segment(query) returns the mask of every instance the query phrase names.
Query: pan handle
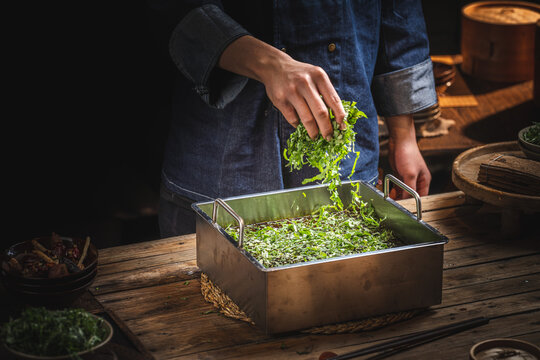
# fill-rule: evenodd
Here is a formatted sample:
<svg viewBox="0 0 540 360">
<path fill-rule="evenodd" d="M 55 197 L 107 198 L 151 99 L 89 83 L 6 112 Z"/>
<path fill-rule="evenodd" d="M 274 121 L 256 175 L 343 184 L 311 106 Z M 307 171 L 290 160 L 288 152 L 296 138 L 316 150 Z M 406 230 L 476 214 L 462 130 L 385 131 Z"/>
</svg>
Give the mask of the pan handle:
<svg viewBox="0 0 540 360">
<path fill-rule="evenodd" d="M 223 199 L 217 198 L 213 204 L 212 220 L 214 225 L 217 225 L 216 220 L 217 222 L 217 217 L 218 205 L 221 205 L 232 217 L 236 219 L 239 225 L 239 230 L 238 247 L 241 248 L 243 247 L 244 225 L 244 221 L 242 217 L 237 214 Z"/>
<path fill-rule="evenodd" d="M 389 182 L 391 181 L 405 191 L 415 198 L 416 204 L 416 217 L 419 222 L 422 218 L 422 210 L 420 197 L 417 192 L 391 174 L 387 174 L 384 179 L 384 183 L 383 190 L 385 200 L 388 196 L 389 192 Z"/>
</svg>

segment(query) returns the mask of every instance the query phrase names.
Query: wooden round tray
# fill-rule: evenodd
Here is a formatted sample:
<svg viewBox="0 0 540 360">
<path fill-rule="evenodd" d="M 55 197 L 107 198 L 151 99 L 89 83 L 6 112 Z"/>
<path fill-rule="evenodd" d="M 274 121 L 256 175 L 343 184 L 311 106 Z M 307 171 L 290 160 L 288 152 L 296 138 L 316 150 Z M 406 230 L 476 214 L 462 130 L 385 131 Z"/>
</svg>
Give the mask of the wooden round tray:
<svg viewBox="0 0 540 360">
<path fill-rule="evenodd" d="M 503 191 L 478 183 L 477 179 L 481 163 L 485 162 L 495 153 L 503 153 L 524 156 L 516 141 L 489 144 L 473 148 L 461 153 L 454 161 L 452 171 L 452 180 L 455 186 L 466 194 L 474 198 L 489 204 L 505 208 L 534 211 L 540 211 L 540 196 L 533 196 L 507 192 Z"/>
</svg>

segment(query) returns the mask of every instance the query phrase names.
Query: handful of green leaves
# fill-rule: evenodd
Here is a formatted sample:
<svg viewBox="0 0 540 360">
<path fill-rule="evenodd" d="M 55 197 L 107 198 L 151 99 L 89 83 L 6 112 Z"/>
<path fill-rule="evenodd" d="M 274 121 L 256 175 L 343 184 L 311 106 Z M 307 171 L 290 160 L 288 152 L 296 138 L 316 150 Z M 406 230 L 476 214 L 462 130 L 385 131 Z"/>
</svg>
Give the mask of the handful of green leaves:
<svg viewBox="0 0 540 360">
<path fill-rule="evenodd" d="M 306 179 L 302 182 L 305 184 L 316 181 L 321 181 L 321 183 L 328 183 L 332 201 L 338 209 L 343 209 L 343 204 L 338 194 L 337 189 L 341 182 L 339 171 L 339 166 L 342 160 L 353 150 L 354 152 L 355 134 L 353 127 L 359 118 L 366 117 L 364 113 L 356 108 L 356 102 L 342 101 L 342 104 L 347 115 L 344 121 L 347 125 L 345 130 L 340 130 L 338 125 L 330 109 L 329 112 L 334 131 L 332 140 L 328 141 L 320 135 L 314 140 L 310 138 L 304 126 L 300 123 L 287 141 L 287 147 L 284 151 L 283 155 L 290 170 L 300 170 L 304 165 L 308 165 L 319 170 L 319 174 L 312 178 Z M 351 173 L 353 175 L 356 162 L 360 154 L 356 151 L 356 158 Z"/>
<path fill-rule="evenodd" d="M 391 231 L 381 226 L 382 222 L 375 213 L 373 207 L 360 199 L 358 182 L 352 192 L 352 202 L 345 210 L 337 190 L 341 182 L 339 167 L 340 163 L 354 148 L 355 133 L 353 127 L 357 120 L 366 115 L 355 107 L 355 103 L 343 101 L 343 105 L 348 115 L 345 120 L 347 128 L 342 131 L 334 119 L 334 138 L 328 142 L 320 136 L 312 141 L 301 124 L 288 140 L 288 147 L 283 154 L 291 170 L 300 169 L 307 164 L 318 169 L 320 174 L 312 178 L 304 180 L 303 184 L 319 180 L 323 183 L 327 183 L 333 205 L 323 206 L 310 216 L 247 225 L 244 229 L 244 249 L 257 259 L 261 264 L 267 268 L 390 248 L 400 244 Z M 230 226 L 225 230 L 238 241 L 239 231 L 238 226 Z M 359 153 L 356 153 L 356 158 L 351 174 L 352 175 Z"/>
<path fill-rule="evenodd" d="M 76 358 L 75 354 L 82 351 L 87 350 L 101 343 L 109 334 L 107 328 L 103 326 L 103 320 L 94 316 L 82 309 L 49 310 L 44 308 L 27 308 L 22 313 L 20 317 L 3 324 L 0 330 L 0 340 L 9 348 L 26 354 L 42 356 L 57 356 L 70 355 Z"/>
<path fill-rule="evenodd" d="M 540 145 L 540 122 L 535 122 L 533 126 L 531 126 L 528 130 L 524 132 L 523 136 L 524 140 L 528 142 L 533 144 Z"/>
</svg>

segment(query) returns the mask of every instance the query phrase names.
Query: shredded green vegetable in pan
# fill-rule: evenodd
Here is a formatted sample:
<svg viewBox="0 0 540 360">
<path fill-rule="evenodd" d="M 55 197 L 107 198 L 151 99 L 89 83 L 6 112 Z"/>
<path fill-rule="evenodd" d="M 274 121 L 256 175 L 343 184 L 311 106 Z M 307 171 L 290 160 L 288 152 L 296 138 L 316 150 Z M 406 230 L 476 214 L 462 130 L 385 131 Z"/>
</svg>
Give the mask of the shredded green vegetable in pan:
<svg viewBox="0 0 540 360">
<path fill-rule="evenodd" d="M 0 341 L 12 349 L 26 354 L 42 356 L 58 356 L 69 355 L 73 358 L 77 358 L 76 353 L 92 348 L 102 342 L 108 335 L 108 330 L 102 324 L 102 320 L 81 309 L 49 310 L 42 308 L 27 308 L 22 313 L 20 317 L 3 324 L 0 330 Z"/>
<path fill-rule="evenodd" d="M 244 248 L 266 268 L 311 261 L 390 248 L 399 245 L 391 231 L 381 226 L 381 222 L 373 212 L 373 208 L 362 201 L 344 211 L 325 211 L 323 215 L 281 220 L 257 224 L 247 225 L 244 229 Z M 228 227 L 226 231 L 238 240 L 238 227 Z"/>
<path fill-rule="evenodd" d="M 376 215 L 372 206 L 360 199 L 358 182 L 352 192 L 352 202 L 345 210 L 337 190 L 340 184 L 339 167 L 341 162 L 354 148 L 355 133 L 352 127 L 359 118 L 365 117 L 365 114 L 357 109 L 354 102 L 343 101 L 343 105 L 348 115 L 345 120 L 348 128 L 341 131 L 330 110 L 330 116 L 333 121 L 334 137 L 328 142 L 320 136 L 314 140 L 310 139 L 304 127 L 300 124 L 288 140 L 288 147 L 283 154 L 289 168 L 299 170 L 306 164 L 319 169 L 319 174 L 312 178 L 304 180 L 304 184 L 316 181 L 328 184 L 332 204 L 318 209 L 310 216 L 247 225 L 244 229 L 244 249 L 248 252 L 264 266 L 268 268 L 365 252 L 379 250 L 398 246 L 399 242 L 391 231 L 381 226 L 382 220 Z M 238 241 L 238 226 L 231 225 L 225 230 Z M 358 160 L 359 153 L 355 152 Z"/>
</svg>

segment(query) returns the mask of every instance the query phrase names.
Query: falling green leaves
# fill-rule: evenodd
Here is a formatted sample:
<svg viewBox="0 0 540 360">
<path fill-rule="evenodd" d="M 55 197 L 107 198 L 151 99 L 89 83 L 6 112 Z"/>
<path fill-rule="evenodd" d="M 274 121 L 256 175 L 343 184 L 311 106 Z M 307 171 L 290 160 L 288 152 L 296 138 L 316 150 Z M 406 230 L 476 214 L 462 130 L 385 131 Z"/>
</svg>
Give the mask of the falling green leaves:
<svg viewBox="0 0 540 360">
<path fill-rule="evenodd" d="M 283 156 L 287 162 L 286 166 L 291 170 L 300 170 L 304 165 L 308 165 L 319 170 L 318 174 L 312 178 L 306 179 L 302 182 L 305 184 L 317 181 L 329 184 L 328 188 L 331 194 L 331 200 L 338 209 L 343 209 L 343 205 L 338 193 L 337 189 L 341 183 L 340 173 L 339 173 L 341 161 L 353 151 L 354 151 L 355 133 L 353 128 L 355 123 L 361 118 L 366 116 L 363 112 L 357 109 L 356 102 L 342 101 L 343 106 L 347 115 L 344 121 L 347 126 L 345 130 L 340 130 L 339 125 L 334 119 L 333 115 L 330 110 L 330 116 L 334 131 L 332 140 L 328 141 L 320 135 L 314 140 L 310 138 L 304 126 L 300 124 L 287 140 L 287 147 L 284 151 Z M 356 158 L 354 167 L 359 156 L 359 152 L 356 152 Z"/>
</svg>

